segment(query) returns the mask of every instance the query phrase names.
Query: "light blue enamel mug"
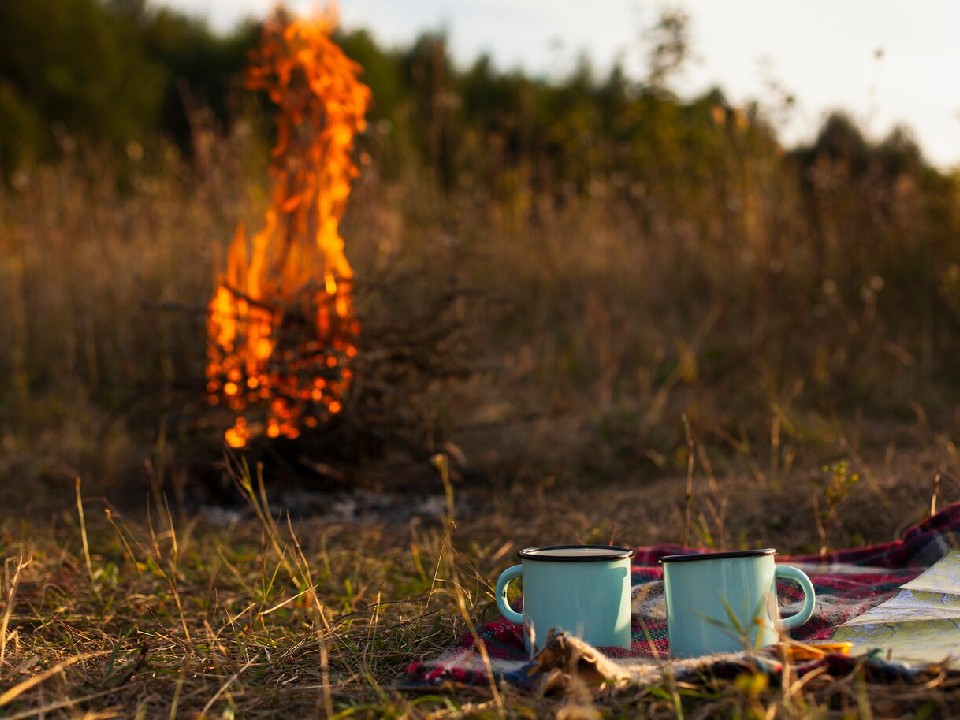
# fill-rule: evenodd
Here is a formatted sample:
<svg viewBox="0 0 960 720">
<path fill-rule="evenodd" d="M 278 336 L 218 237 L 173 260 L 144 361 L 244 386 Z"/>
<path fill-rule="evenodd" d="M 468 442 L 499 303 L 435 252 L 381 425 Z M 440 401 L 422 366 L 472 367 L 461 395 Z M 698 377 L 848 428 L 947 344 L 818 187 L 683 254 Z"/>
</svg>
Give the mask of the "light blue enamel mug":
<svg viewBox="0 0 960 720">
<path fill-rule="evenodd" d="M 635 552 L 628 547 L 596 545 L 568 545 L 564 546 L 530 547 L 519 551 L 520 564 L 506 569 L 499 577 L 496 588 L 496 602 L 501 613 L 506 619 L 524 626 L 524 640 L 527 650 L 534 653 L 542 649 L 550 629 L 562 629 L 596 647 L 619 647 L 629 649 L 631 644 L 631 584 L 630 559 Z M 523 590 L 523 613 L 516 612 L 507 603 L 508 583 L 522 576 Z"/>
<path fill-rule="evenodd" d="M 815 592 L 809 577 L 799 569 L 775 564 L 775 548 L 755 550 L 673 555 L 662 557 L 670 655 L 677 658 L 697 657 L 706 654 L 754 649 L 776 643 L 781 633 L 798 627 L 811 618 L 815 604 Z M 800 585 L 804 595 L 801 608 L 793 615 L 780 620 L 776 591 L 776 578 L 792 581 Z"/>
</svg>

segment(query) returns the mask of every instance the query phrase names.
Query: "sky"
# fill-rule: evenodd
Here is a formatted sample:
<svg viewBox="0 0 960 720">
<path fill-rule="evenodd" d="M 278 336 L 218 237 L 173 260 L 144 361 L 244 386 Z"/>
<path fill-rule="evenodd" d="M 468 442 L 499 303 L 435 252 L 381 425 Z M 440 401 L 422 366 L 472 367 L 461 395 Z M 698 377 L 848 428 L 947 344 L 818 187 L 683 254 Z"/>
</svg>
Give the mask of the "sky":
<svg viewBox="0 0 960 720">
<path fill-rule="evenodd" d="M 716 85 L 734 105 L 755 101 L 768 110 L 787 146 L 811 141 L 829 111 L 842 109 L 855 118 L 871 139 L 880 140 L 897 124 L 910 128 L 928 161 L 944 169 L 960 169 L 960 40 L 960 2 L 954 0 L 603 0 L 341 0 L 337 3 L 344 28 L 367 28 L 380 44 L 390 47 L 406 46 L 422 32 L 444 30 L 453 59 L 465 67 L 487 52 L 500 70 L 521 69 L 532 75 L 565 77 L 585 54 L 600 75 L 619 59 L 631 76 L 642 80 L 650 29 L 664 9 L 683 9 L 690 17 L 691 59 L 672 87 L 683 97 L 693 97 Z M 227 31 L 246 18 L 266 16 L 275 3 L 271 0 L 154 0 L 159 3 L 206 19 L 214 29 Z M 326 6 L 316 0 L 287 0 L 286 7 L 306 15 Z M 783 97 L 792 96 L 795 104 L 784 110 Z"/>
</svg>

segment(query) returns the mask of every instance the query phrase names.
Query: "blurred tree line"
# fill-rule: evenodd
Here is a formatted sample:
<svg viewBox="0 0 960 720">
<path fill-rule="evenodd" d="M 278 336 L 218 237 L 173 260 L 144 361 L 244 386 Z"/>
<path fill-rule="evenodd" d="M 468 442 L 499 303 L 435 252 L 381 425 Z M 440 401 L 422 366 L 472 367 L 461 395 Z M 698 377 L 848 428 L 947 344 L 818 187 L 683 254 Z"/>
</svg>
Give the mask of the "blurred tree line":
<svg viewBox="0 0 960 720">
<path fill-rule="evenodd" d="M 827 118 L 813 144 L 786 151 L 768 114 L 761 106 L 731 107 L 719 88 L 683 101 L 669 89 L 689 52 L 687 16 L 667 9 L 645 34 L 646 77 L 632 79 L 619 64 L 600 77 L 584 57 L 568 77 L 550 81 L 496 68 L 490 57 L 480 57 L 466 69 L 454 65 L 442 34 L 423 34 L 410 47 L 384 49 L 363 29 L 340 35 L 342 48 L 360 64 L 375 99 L 363 143 L 385 177 L 413 173 L 441 194 L 485 198 L 534 222 L 545 201 L 558 206 L 591 193 L 629 204 L 652 236 L 680 214 L 703 243 L 737 244 L 767 263 L 790 254 L 777 246 L 779 237 L 798 238 L 794 224 L 803 218 L 825 277 L 842 264 L 867 279 L 930 271 L 930 258 L 953 261 L 950 239 L 959 233 L 957 178 L 931 168 L 907 129 L 898 128 L 880 142 L 868 140 L 852 118 L 840 112 Z M 8 177 L 13 169 L 56 158 L 63 143 L 78 141 L 124 149 L 130 141 L 170 140 L 189 157 L 193 139 L 192 121 L 201 110 L 222 131 L 249 110 L 250 97 L 241 84 L 249 50 L 259 41 L 259 28 L 251 21 L 226 34 L 215 34 L 203 21 L 143 0 L 35 0 L 0 3 L 0 167 Z M 917 262 L 904 264 L 904 251 Z M 265 102 L 256 111 L 270 113 Z"/>
<path fill-rule="evenodd" d="M 688 52 L 687 19 L 681 12 L 666 11 L 648 34 L 647 77 L 633 81 L 619 64 L 599 79 L 585 57 L 568 78 L 549 82 L 514 71 L 502 73 L 486 55 L 464 69 L 454 66 L 442 34 L 424 34 L 408 48 L 384 49 L 364 30 L 340 35 L 341 46 L 363 67 L 363 79 L 373 90 L 372 138 L 367 142 L 389 166 L 417 161 L 446 189 L 477 183 L 508 190 L 519 178 L 559 194 L 584 191 L 598 177 L 629 193 L 642 195 L 655 175 L 659 186 L 672 185 L 672 192 L 700 193 L 717 182 L 732 154 L 749 152 L 780 153 L 775 131 L 757 107 L 731 108 L 718 88 L 690 101 L 681 101 L 668 90 L 674 73 L 683 66 Z M 161 135 L 190 151 L 191 112 L 209 110 L 223 128 L 242 113 L 242 75 L 249 51 L 259 39 L 259 28 L 251 21 L 224 35 L 212 32 L 204 21 L 143 0 L 35 0 L 0 4 L 0 162 L 5 170 L 56 156 L 58 138 L 68 137 L 116 145 Z M 869 143 L 849 117 L 839 113 L 827 120 L 815 144 L 791 154 L 807 176 L 816 162 L 842 163 L 855 176 L 914 174 L 929 170 L 908 131 L 900 129 L 880 143 Z"/>
<path fill-rule="evenodd" d="M 189 111 L 194 106 L 210 107 L 224 122 L 230 117 L 230 105 L 247 52 L 257 37 L 254 27 L 243 27 L 223 38 L 211 32 L 203 22 L 164 8 L 154 8 L 143 0 L 35 0 L 0 4 L 0 166 L 6 171 L 56 157 L 60 144 L 67 138 L 122 148 L 128 141 L 143 141 L 160 132 L 186 147 L 189 133 Z"/>
</svg>

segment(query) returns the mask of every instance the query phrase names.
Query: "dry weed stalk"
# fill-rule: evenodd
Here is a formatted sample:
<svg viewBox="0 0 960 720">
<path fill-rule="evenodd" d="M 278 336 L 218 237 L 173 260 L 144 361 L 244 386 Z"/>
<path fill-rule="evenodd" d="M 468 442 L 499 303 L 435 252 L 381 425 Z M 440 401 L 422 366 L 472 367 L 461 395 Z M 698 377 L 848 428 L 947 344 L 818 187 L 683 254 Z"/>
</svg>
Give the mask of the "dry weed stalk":
<svg viewBox="0 0 960 720">
<path fill-rule="evenodd" d="M 32 559 L 29 555 L 26 559 L 21 555 L 16 561 L 16 566 L 11 577 L 9 571 L 10 557 L 4 562 L 4 590 L 6 595 L 3 615 L 0 621 L 0 674 L 2 674 L 6 659 L 7 643 L 12 637 L 7 633 L 16 602 L 17 589 L 21 579 L 21 573 L 32 563 Z"/>
<path fill-rule="evenodd" d="M 453 535 L 456 528 L 454 494 L 449 472 L 449 458 L 443 454 L 438 454 L 432 459 L 440 475 L 444 490 L 446 505 L 446 514 L 444 518 L 445 530 L 440 559 L 444 560 L 450 576 L 449 580 L 459 614 L 469 631 L 477 648 L 484 666 L 498 717 L 505 718 L 505 709 L 501 695 L 485 641 L 480 636 L 473 618 L 472 609 L 468 607 L 466 596 L 461 581 L 457 563 L 457 556 L 453 546 Z"/>
</svg>

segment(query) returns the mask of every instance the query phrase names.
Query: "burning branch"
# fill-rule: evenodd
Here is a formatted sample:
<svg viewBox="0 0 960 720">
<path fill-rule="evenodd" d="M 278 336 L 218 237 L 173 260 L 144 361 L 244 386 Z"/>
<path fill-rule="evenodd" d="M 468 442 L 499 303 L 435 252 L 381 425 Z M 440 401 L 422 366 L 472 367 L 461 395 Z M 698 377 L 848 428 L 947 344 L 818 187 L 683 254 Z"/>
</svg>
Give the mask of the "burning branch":
<svg viewBox="0 0 960 720">
<path fill-rule="evenodd" d="M 315 428 L 343 410 L 343 398 L 351 384 L 359 325 L 352 309 L 352 270 L 345 256 L 338 226 L 357 170 L 351 158 L 355 135 L 364 129 L 370 90 L 356 78 L 361 68 L 346 57 L 330 36 L 337 19 L 331 11 L 314 20 L 296 19 L 281 9 L 264 24 L 261 47 L 253 54 L 246 87 L 263 91 L 278 107 L 276 144 L 272 151 L 273 200 L 262 230 L 249 239 L 240 225 L 228 251 L 226 271 L 218 275 L 216 292 L 209 305 L 207 391 L 211 405 L 225 405 L 235 418 L 224 437 L 231 446 L 242 447 L 257 436 L 298 438 L 303 428 Z"/>
</svg>

